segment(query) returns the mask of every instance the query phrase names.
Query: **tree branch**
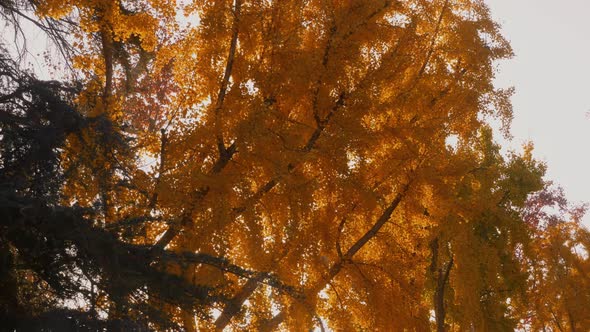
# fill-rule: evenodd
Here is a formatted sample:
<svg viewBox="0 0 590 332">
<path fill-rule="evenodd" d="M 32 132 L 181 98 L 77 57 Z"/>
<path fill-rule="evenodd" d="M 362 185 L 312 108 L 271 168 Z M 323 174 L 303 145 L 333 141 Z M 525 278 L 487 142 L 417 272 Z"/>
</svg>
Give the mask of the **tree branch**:
<svg viewBox="0 0 590 332">
<path fill-rule="evenodd" d="M 449 0 L 445 0 L 437 21 L 433 35 L 431 39 L 429 48 L 425 60 L 422 65 L 419 71 L 417 77 L 417 81 L 421 78 L 425 71 L 431 58 L 435 48 L 437 38 L 440 31 L 441 26 L 445 11 L 448 7 Z"/>
<path fill-rule="evenodd" d="M 241 0 L 235 0 L 233 13 L 234 19 L 232 25 L 232 33 L 229 52 L 223 78 L 222 79 L 214 110 L 215 118 L 215 127 L 217 143 L 220 156 L 220 159 L 224 159 L 227 153 L 223 136 L 223 129 L 221 123 L 220 114 L 222 109 L 233 67 L 237 45 L 239 28 L 238 27 L 241 9 Z"/>
<path fill-rule="evenodd" d="M 161 128 L 161 136 L 160 159 L 160 163 L 159 167 L 158 176 L 155 181 L 154 187 L 154 191 L 149 201 L 148 208 L 150 211 L 154 209 L 157 204 L 158 196 L 158 188 L 160 184 L 163 174 L 165 170 L 165 161 L 166 163 L 165 153 L 167 142 L 167 135 L 165 130 Z"/>
<path fill-rule="evenodd" d="M 346 264 L 351 261 L 354 256 L 361 249 L 374 237 L 390 218 L 393 213 L 398 206 L 409 189 L 409 184 L 406 184 L 396 196 L 369 230 L 350 247 L 340 260 L 333 265 L 328 271 L 327 275 L 309 289 L 305 294 L 316 294 L 332 281 L 335 276 L 339 274 L 339 273 Z M 273 331 L 282 323 L 286 315 L 284 309 L 270 320 L 265 323 L 261 330 L 264 331 Z"/>
<path fill-rule="evenodd" d="M 241 7 L 241 0 L 235 0 L 234 9 L 234 21 L 232 27 L 232 38 L 230 44 L 230 49 L 226 66 L 214 110 L 215 114 L 215 126 L 219 158 L 211 169 L 210 174 L 217 174 L 222 171 L 237 151 L 237 146 L 235 141 L 227 148 L 225 147 L 220 120 L 220 112 L 223 106 L 234 61 L 237 44 L 238 34 L 238 26 Z M 181 232 L 183 228 L 191 222 L 192 214 L 201 200 L 206 196 L 209 191 L 208 186 L 197 190 L 195 194 L 195 198 L 191 201 L 191 208 L 182 215 L 179 222 L 172 223 L 169 228 L 156 243 L 153 247 L 155 251 L 163 249 Z"/>
</svg>

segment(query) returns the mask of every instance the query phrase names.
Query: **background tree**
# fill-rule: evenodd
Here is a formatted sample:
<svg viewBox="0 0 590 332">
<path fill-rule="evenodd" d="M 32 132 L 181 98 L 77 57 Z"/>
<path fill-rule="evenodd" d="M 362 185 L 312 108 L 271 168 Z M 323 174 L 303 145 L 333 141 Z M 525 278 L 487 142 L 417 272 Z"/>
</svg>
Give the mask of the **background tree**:
<svg viewBox="0 0 590 332">
<path fill-rule="evenodd" d="M 531 248 L 531 252 L 527 257 L 527 268 L 529 272 L 529 305 L 520 310 L 528 313 L 526 321 L 532 329 L 547 331 L 581 331 L 588 328 L 589 318 L 587 310 L 583 309 L 587 305 L 589 299 L 585 292 L 588 288 L 589 277 L 588 262 L 588 231 L 579 223 L 587 206 L 569 206 L 561 188 L 549 187 L 529 197 L 524 219 L 536 226 L 533 230 Z"/>
</svg>

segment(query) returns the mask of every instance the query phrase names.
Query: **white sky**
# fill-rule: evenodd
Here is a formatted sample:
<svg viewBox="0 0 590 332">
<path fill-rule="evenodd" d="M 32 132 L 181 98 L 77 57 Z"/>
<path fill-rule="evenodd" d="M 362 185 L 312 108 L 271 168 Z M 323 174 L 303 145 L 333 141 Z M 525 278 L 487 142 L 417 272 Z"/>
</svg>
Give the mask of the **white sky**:
<svg viewBox="0 0 590 332">
<path fill-rule="evenodd" d="M 531 140 L 535 145 L 535 156 L 548 164 L 548 177 L 564 187 L 568 199 L 573 202 L 590 201 L 590 152 L 588 148 L 590 141 L 590 49 L 590 0 L 486 0 L 496 21 L 501 24 L 504 36 L 510 41 L 516 55 L 514 59 L 500 63 L 496 84 L 501 87 L 514 86 L 517 94 L 512 98 L 514 109 L 514 120 L 512 124 L 512 133 L 515 139 L 508 145 L 516 150 L 524 141 Z M 590 226 L 590 214 L 584 219 L 586 226 Z"/>
</svg>

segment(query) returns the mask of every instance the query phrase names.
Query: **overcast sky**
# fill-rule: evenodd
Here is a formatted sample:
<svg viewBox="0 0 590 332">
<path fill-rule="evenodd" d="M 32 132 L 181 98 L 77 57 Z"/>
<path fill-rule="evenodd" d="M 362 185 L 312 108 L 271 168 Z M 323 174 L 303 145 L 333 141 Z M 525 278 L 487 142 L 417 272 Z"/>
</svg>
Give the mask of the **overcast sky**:
<svg viewBox="0 0 590 332">
<path fill-rule="evenodd" d="M 512 125 L 513 141 L 510 145 L 517 149 L 524 141 L 531 140 L 535 145 L 535 156 L 548 164 L 548 176 L 563 186 L 569 199 L 575 202 L 590 201 L 590 51 L 590 0 L 486 0 L 491 9 L 493 17 L 501 24 L 504 36 L 510 41 L 516 55 L 514 59 L 500 63 L 496 84 L 503 87 L 512 86 L 516 87 L 516 93 L 512 100 L 514 108 L 514 120 Z M 590 216 L 585 216 L 585 224 L 590 227 Z"/>
</svg>

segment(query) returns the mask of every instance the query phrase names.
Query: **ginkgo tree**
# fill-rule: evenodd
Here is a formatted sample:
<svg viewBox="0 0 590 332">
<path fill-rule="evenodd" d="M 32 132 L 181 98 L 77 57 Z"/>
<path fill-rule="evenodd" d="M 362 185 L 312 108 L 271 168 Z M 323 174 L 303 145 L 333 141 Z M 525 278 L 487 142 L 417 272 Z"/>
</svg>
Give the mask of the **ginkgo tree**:
<svg viewBox="0 0 590 332">
<path fill-rule="evenodd" d="M 536 193 L 549 191 L 544 165 L 532 159 L 532 145 L 503 157 L 487 121 L 497 119 L 507 135 L 512 114 L 510 91 L 494 88 L 494 62 L 513 55 L 483 0 L 340 1 L 312 0 L 258 1 L 44 0 L 3 4 L 7 11 L 29 10 L 36 19 L 69 23 L 73 66 L 80 83 L 69 103 L 80 119 L 52 147 L 59 156 L 59 203 L 52 204 L 72 213 L 67 222 L 85 225 L 70 241 L 76 250 L 59 249 L 77 259 L 67 276 L 83 278 L 77 310 L 98 321 L 140 321 L 126 329 L 221 330 L 321 330 L 507 331 L 522 327 L 562 329 L 568 321 L 572 330 L 587 326 L 582 301 L 574 286 L 559 290 L 560 284 L 587 285 L 587 260 L 571 251 L 587 244 L 586 231 L 563 231 L 572 224 L 559 220 L 546 227 L 534 221 L 553 201 L 531 200 Z M 7 251 L 14 260 L 29 258 L 25 246 L 11 235 Z M 546 287 L 553 289 L 559 299 L 542 306 Z M 102 245 L 85 246 L 80 239 L 86 231 Z M 107 246 L 114 262 L 111 267 L 96 250 Z M 525 305 L 530 297 L 540 304 L 532 310 Z M 39 297 L 51 297 L 51 290 L 41 290 Z M 42 279 L 46 276 L 34 269 L 30 274 Z M 84 259 L 101 267 L 90 270 Z M 8 91 L 0 102 L 15 97 Z M 37 308 L 29 315 L 42 315 Z"/>
</svg>

